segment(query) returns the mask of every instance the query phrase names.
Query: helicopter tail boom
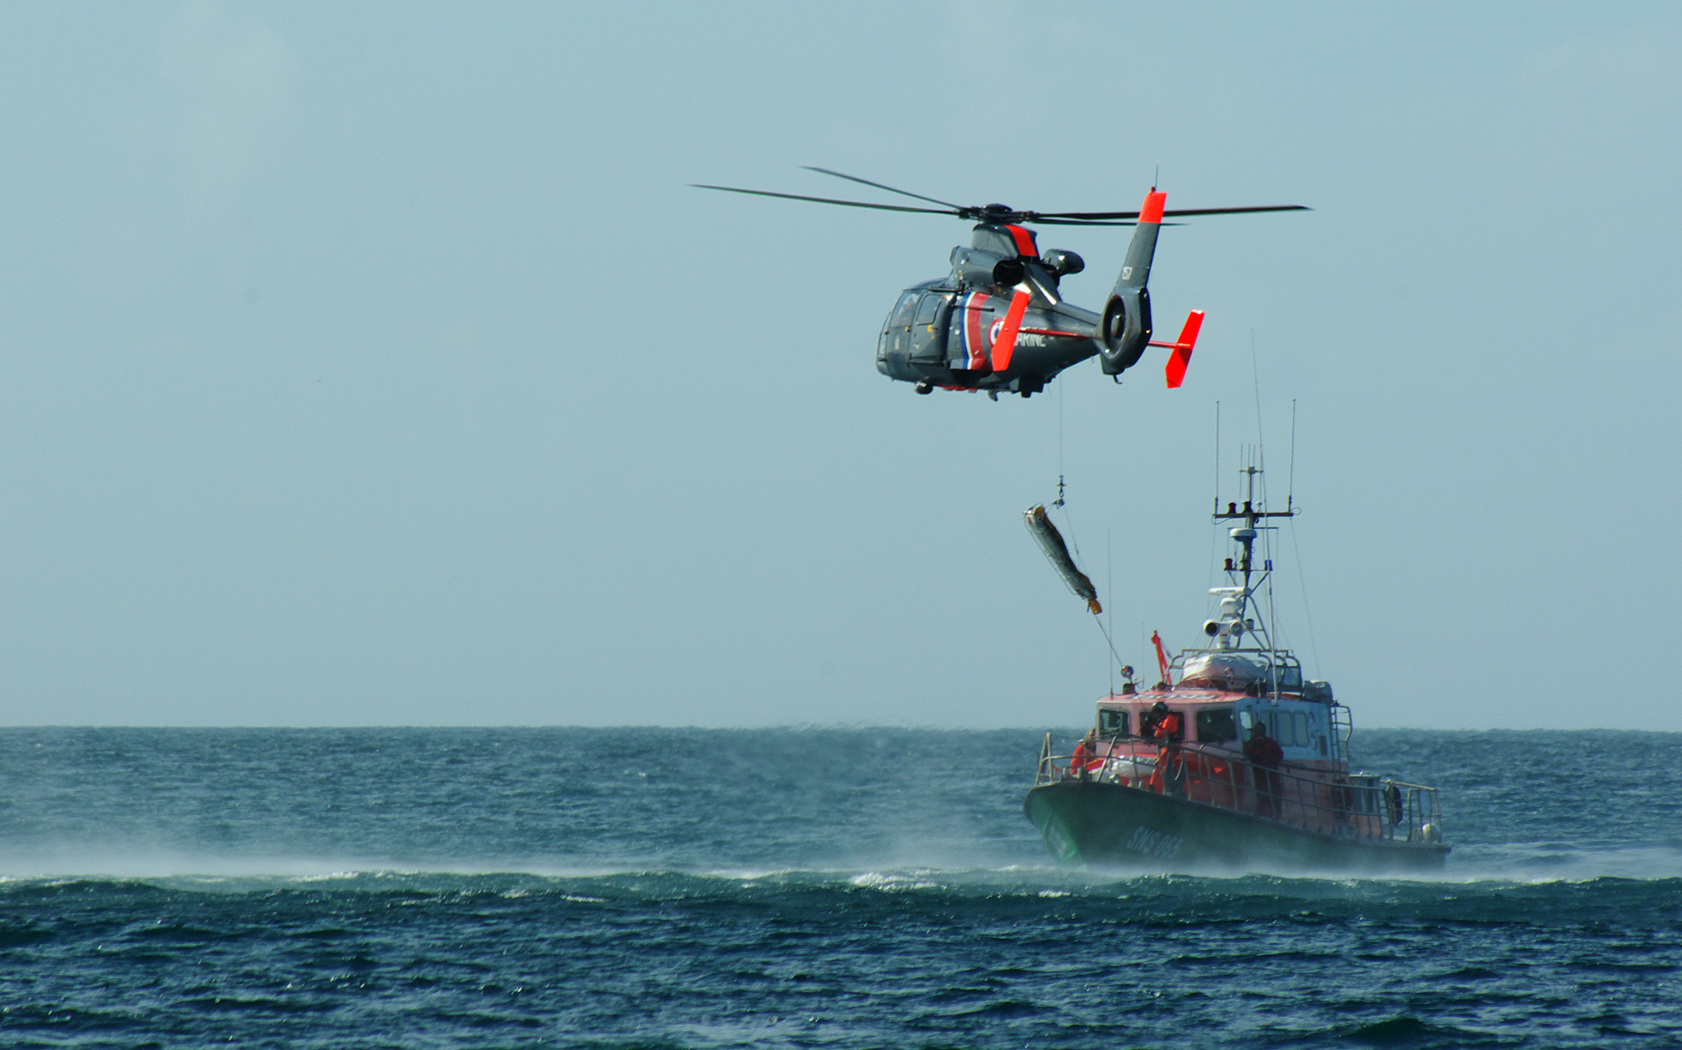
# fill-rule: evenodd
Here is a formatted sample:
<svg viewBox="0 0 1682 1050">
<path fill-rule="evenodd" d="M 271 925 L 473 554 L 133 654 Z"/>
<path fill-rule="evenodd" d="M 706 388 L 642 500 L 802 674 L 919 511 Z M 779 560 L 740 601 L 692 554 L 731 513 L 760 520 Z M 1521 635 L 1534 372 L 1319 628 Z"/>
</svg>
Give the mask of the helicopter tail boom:
<svg viewBox="0 0 1682 1050">
<path fill-rule="evenodd" d="M 1136 363 L 1149 341 L 1152 330 L 1147 283 L 1164 209 L 1166 194 L 1153 189 L 1146 195 L 1122 268 L 1103 312 L 1099 333 L 1101 369 L 1106 375 L 1117 375 Z"/>
</svg>

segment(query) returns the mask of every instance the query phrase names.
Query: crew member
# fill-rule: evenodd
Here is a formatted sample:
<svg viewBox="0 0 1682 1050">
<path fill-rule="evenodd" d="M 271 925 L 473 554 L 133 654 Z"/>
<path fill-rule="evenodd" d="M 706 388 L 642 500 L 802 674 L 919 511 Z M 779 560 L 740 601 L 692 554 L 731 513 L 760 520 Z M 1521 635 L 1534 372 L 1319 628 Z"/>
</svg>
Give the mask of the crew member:
<svg viewBox="0 0 1682 1050">
<path fill-rule="evenodd" d="M 1149 711 L 1153 723 L 1151 733 L 1159 743 L 1159 751 L 1155 773 L 1151 779 L 1152 786 L 1161 793 L 1183 796 L 1185 775 L 1183 757 L 1178 746 L 1180 740 L 1183 736 L 1180 717 L 1168 709 L 1165 702 L 1157 701 Z"/>
<path fill-rule="evenodd" d="M 1071 758 L 1069 768 L 1070 774 L 1085 779 L 1089 761 L 1097 756 L 1096 739 L 1096 729 L 1089 731 L 1078 744 Z"/>
<path fill-rule="evenodd" d="M 1276 741 L 1268 736 L 1263 722 L 1258 719 L 1252 724 L 1250 738 L 1244 743 L 1243 752 L 1251 766 L 1252 778 L 1257 797 L 1257 813 L 1276 818 L 1279 814 L 1279 798 L 1281 787 L 1281 778 L 1278 770 L 1283 760 L 1282 749 Z"/>
</svg>

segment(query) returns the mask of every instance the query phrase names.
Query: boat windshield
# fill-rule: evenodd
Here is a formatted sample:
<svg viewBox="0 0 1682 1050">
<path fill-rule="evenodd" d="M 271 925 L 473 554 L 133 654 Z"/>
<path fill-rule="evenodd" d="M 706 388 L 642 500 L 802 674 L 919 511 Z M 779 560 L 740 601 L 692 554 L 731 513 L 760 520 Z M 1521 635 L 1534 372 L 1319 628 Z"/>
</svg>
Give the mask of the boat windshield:
<svg viewBox="0 0 1682 1050">
<path fill-rule="evenodd" d="M 1129 712 L 1122 710 L 1111 710 L 1107 709 L 1099 711 L 1099 729 L 1102 734 L 1109 735 L 1124 736 L 1128 735 L 1129 725 Z"/>
<path fill-rule="evenodd" d="M 1237 736 L 1237 728 L 1233 708 L 1229 707 L 1203 709 L 1196 712 L 1195 718 L 1197 741 L 1205 743 L 1220 743 L 1235 740 Z"/>
<path fill-rule="evenodd" d="M 1152 737 L 1161 718 L 1148 710 L 1140 713 L 1139 724 L 1139 737 Z M 1170 709 L 1168 713 L 1177 717 L 1180 728 L 1173 736 L 1173 740 L 1183 740 L 1185 733 L 1185 714 L 1184 710 Z"/>
</svg>

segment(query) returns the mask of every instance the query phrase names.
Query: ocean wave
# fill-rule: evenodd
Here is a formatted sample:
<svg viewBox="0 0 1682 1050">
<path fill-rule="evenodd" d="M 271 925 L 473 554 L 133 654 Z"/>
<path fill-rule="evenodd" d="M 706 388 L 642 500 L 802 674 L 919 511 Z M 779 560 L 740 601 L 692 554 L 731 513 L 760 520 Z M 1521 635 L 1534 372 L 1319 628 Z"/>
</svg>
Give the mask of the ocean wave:
<svg viewBox="0 0 1682 1050">
<path fill-rule="evenodd" d="M 1127 906 L 1169 915 L 1214 910 L 1236 914 L 1284 914 L 1303 906 L 1353 914 L 1356 910 L 1460 916 L 1474 912 L 1507 917 L 1537 907 L 1560 905 L 1580 913 L 1682 900 L 1682 875 L 1574 875 L 1568 878 L 1504 874 L 1431 879 L 1327 878 L 1263 874 L 1208 876 L 1165 874 L 1118 874 L 1059 868 L 937 869 L 928 868 L 786 869 L 763 872 L 633 869 L 587 872 L 504 871 L 374 867 L 305 874 L 40 875 L 0 878 L 0 900 L 46 895 L 155 894 L 218 896 L 275 894 L 350 897 L 406 895 L 421 900 L 482 896 L 537 903 L 598 904 L 705 900 L 717 902 L 866 900 L 914 897 L 926 902 L 1040 908 Z"/>
</svg>

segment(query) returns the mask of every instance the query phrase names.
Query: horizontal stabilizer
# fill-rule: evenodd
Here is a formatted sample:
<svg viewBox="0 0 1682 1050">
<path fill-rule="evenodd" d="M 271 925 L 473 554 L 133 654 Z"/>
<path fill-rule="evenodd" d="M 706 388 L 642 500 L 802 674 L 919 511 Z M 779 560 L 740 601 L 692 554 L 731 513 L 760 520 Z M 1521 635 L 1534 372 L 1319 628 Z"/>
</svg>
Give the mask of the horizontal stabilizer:
<svg viewBox="0 0 1682 1050">
<path fill-rule="evenodd" d="M 1043 505 L 1036 505 L 1025 512 L 1025 521 L 1028 529 L 1046 556 L 1073 593 L 1087 601 L 1089 611 L 1096 615 L 1102 611 L 1094 586 L 1091 581 L 1075 564 L 1062 537 L 1049 518 Z"/>
<path fill-rule="evenodd" d="M 1150 345 L 1170 348 L 1174 351 L 1171 355 L 1165 368 L 1166 386 L 1171 389 L 1180 387 L 1182 383 L 1205 315 L 1204 311 L 1194 310 L 1189 313 L 1178 339 L 1173 343 L 1152 342 Z"/>
</svg>

